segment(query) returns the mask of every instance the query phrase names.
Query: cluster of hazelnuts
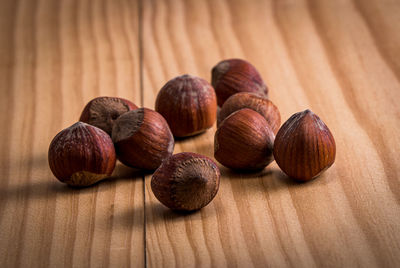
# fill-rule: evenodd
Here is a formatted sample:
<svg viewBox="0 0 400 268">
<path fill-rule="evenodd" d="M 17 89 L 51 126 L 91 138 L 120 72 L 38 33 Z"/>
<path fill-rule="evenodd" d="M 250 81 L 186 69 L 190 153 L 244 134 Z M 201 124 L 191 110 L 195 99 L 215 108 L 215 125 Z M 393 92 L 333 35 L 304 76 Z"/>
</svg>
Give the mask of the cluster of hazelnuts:
<svg viewBox="0 0 400 268">
<path fill-rule="evenodd" d="M 203 132 L 212 127 L 217 119 L 217 127 L 214 142 L 214 156 L 219 163 L 233 170 L 261 170 L 275 159 L 280 168 L 289 176 L 297 180 L 306 181 L 313 179 L 334 163 L 336 150 L 334 138 L 328 128 L 317 115 L 308 110 L 294 114 L 280 128 L 281 118 L 278 108 L 268 99 L 268 89 L 256 68 L 246 61 L 238 59 L 229 59 L 218 63 L 212 70 L 212 80 L 211 85 L 204 79 L 189 75 L 182 75 L 167 82 L 159 92 L 155 104 L 155 111 L 147 108 L 139 108 L 129 100 L 113 97 L 101 97 L 91 100 L 85 107 L 78 122 L 57 134 L 50 144 L 48 156 L 50 168 L 55 176 L 62 182 L 72 186 L 89 186 L 111 175 L 114 169 L 117 157 L 124 165 L 145 170 L 155 170 L 151 182 L 152 191 L 158 200 L 168 207 L 175 210 L 190 211 L 199 209 L 207 205 L 214 197 L 218 191 L 220 174 L 218 167 L 213 160 L 200 154 L 185 152 L 173 155 L 174 137 L 187 137 Z M 217 104 L 221 108 L 217 117 Z"/>
</svg>

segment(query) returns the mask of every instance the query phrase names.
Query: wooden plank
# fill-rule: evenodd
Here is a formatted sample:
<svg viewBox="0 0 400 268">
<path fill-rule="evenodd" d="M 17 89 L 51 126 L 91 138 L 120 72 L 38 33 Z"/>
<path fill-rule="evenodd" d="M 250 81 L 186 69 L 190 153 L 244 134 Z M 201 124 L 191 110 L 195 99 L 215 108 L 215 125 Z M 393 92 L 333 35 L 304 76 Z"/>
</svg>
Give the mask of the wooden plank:
<svg viewBox="0 0 400 268">
<path fill-rule="evenodd" d="M 47 150 L 51 140 L 57 132 L 77 121 L 84 105 L 92 98 L 100 95 L 121 96 L 132 100 L 140 106 L 141 100 L 139 72 L 138 5 L 137 1 L 53 1 L 8 0 L 0 2 L 0 65 L 1 119 L 0 163 L 1 167 L 0 218 L 0 267 L 59 267 L 140 266 L 144 266 L 143 219 L 143 180 L 140 174 L 118 164 L 114 177 L 120 177 L 80 190 L 72 189 L 58 182 L 50 172 L 47 162 Z"/>
<path fill-rule="evenodd" d="M 399 178 L 398 154 L 400 143 L 398 132 L 400 107 L 397 103 L 400 92 L 398 61 L 399 33 L 400 3 L 395 1 L 267 1 L 170 1 L 143 1 L 143 71 L 144 105 L 153 109 L 156 94 L 166 81 L 178 75 L 188 73 L 210 79 L 210 70 L 219 60 L 234 57 L 246 58 L 258 68 L 270 87 L 270 97 L 280 108 L 283 121 L 295 112 L 310 108 L 326 122 L 335 136 L 337 144 L 337 157 L 335 165 L 318 179 L 306 184 L 294 183 L 284 175 L 274 162 L 260 174 L 238 174 L 221 167 L 222 179 L 219 193 L 211 204 L 199 212 L 188 215 L 175 214 L 164 207 L 156 200 L 150 189 L 150 176 L 146 176 L 146 244 L 147 262 L 150 267 L 175 266 L 270 266 L 395 267 L 400 263 L 400 239 Z M 212 156 L 214 128 L 202 135 L 177 142 L 175 152 L 192 151 Z M 375 5 L 380 12 L 378 16 L 371 18 Z"/>
<path fill-rule="evenodd" d="M 0 4 L 0 111 L 0 150 L 0 267 L 29 266 L 37 267 L 80 266 L 234 266 L 334 266 L 397 267 L 400 262 L 400 213 L 398 204 L 400 197 L 398 155 L 400 140 L 397 134 L 400 123 L 399 88 L 400 3 L 392 0 L 338 1 L 285 0 L 273 1 L 180 1 L 176 0 L 154 1 L 54 1 L 2 0 Z M 115 95 L 131 99 L 137 104 L 153 108 L 156 94 L 165 82 L 178 75 L 189 73 L 210 79 L 210 70 L 219 60 L 232 57 L 246 58 L 257 66 L 270 88 L 270 96 L 280 109 L 284 121 L 294 112 L 310 108 L 328 124 L 336 139 L 338 150 L 336 164 L 319 179 L 305 184 L 294 183 L 284 175 L 274 163 L 262 172 L 255 174 L 238 174 L 221 167 L 222 177 L 220 190 L 215 200 L 201 211 L 188 215 L 176 214 L 162 206 L 150 191 L 150 176 L 146 177 L 145 192 L 141 173 L 119 165 L 113 179 L 85 189 L 73 190 L 56 181 L 48 168 L 47 149 L 50 141 L 57 132 L 76 121 L 84 104 L 93 97 L 101 95 Z M 212 157 L 214 128 L 201 135 L 177 142 L 175 152 L 194 151 Z M 141 84 L 139 44 L 143 49 L 143 84 Z M 140 17 L 143 31 L 141 40 L 138 31 Z"/>
</svg>

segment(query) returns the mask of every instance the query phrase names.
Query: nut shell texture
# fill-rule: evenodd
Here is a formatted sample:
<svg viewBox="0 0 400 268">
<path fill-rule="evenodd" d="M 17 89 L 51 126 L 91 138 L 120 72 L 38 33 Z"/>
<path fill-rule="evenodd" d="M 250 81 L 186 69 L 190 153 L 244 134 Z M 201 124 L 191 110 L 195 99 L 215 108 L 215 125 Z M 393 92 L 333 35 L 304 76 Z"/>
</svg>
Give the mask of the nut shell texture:
<svg viewBox="0 0 400 268">
<path fill-rule="evenodd" d="M 242 170 L 257 170 L 263 168 L 273 161 L 273 145 L 275 136 L 264 117 L 258 113 L 250 109 L 245 108 L 233 113 L 224 120 L 219 127 L 215 135 L 214 144 L 214 155 L 217 161 L 228 168 Z"/>
<path fill-rule="evenodd" d="M 336 148 L 335 141 L 330 131 L 323 121 L 315 114 L 309 110 L 293 114 L 282 126 L 276 136 L 274 148 L 274 156 L 276 161 L 279 166 L 288 176 L 301 181 L 307 181 L 316 177 L 333 164 L 335 160 Z"/>
<path fill-rule="evenodd" d="M 80 121 L 90 124 L 99 128 L 111 135 L 112 129 L 114 122 L 118 117 L 124 113 L 138 108 L 137 106 L 128 100 L 122 98 L 112 97 L 99 97 L 90 101 L 85 107 L 80 117 Z"/>
<path fill-rule="evenodd" d="M 113 143 L 109 135 L 100 129 L 82 122 L 78 122 L 70 127 L 63 130 L 55 136 L 50 145 L 48 154 L 49 166 L 56 178 L 63 182 L 73 186 L 87 186 L 93 184 L 102 179 L 111 175 L 114 169 L 116 161 L 116 156 Z"/>
<path fill-rule="evenodd" d="M 115 122 L 112 133 L 112 137 L 117 153 L 118 159 L 126 165 L 137 168 L 151 170 L 158 168 L 162 161 L 172 154 L 174 147 L 174 139 L 166 121 L 160 114 L 152 110 L 145 108 L 140 108 L 121 115 Z"/>
<path fill-rule="evenodd" d="M 261 114 L 267 121 L 272 131 L 276 134 L 280 128 L 281 118 L 280 113 L 277 107 L 269 100 L 264 97 L 254 93 L 242 92 L 233 95 L 226 100 L 221 109 L 218 118 L 218 125 L 228 116 L 232 113 L 239 110 L 244 108 L 248 108 L 253 110 Z"/>
<path fill-rule="evenodd" d="M 189 211 L 197 210 L 207 205 L 215 196 L 219 188 L 220 174 L 218 167 L 211 159 L 202 155 L 184 152 L 172 156 L 163 162 L 153 175 L 151 182 L 151 187 L 154 194 L 158 200 L 166 206 L 174 210 Z"/>
<path fill-rule="evenodd" d="M 230 59 L 219 62 L 212 70 L 212 86 L 214 87 L 217 97 L 218 106 L 222 107 L 223 103 L 232 95 L 241 92 L 254 92 L 267 97 L 268 89 L 255 67 L 245 60 L 237 59 Z"/>
<path fill-rule="evenodd" d="M 159 92 L 156 100 L 155 109 L 158 112 L 166 119 L 174 136 L 179 137 L 191 136 L 204 131 L 212 126 L 216 119 L 217 104 L 215 92 L 211 85 L 205 80 L 201 78 L 189 75 L 183 75 L 175 78 L 166 83 Z"/>
</svg>

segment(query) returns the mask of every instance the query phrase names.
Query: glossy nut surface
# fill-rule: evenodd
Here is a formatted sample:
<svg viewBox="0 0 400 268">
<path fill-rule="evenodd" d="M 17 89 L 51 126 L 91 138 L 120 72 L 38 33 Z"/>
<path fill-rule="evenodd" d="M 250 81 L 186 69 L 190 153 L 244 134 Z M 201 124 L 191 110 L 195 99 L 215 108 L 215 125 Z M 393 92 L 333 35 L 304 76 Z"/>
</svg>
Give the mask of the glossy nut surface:
<svg viewBox="0 0 400 268">
<path fill-rule="evenodd" d="M 181 75 L 167 82 L 158 93 L 155 105 L 155 110 L 161 114 L 167 121 L 174 136 L 179 137 L 191 136 L 202 132 L 211 127 L 214 123 L 216 119 L 217 104 L 215 92 L 211 85 L 204 79 L 190 75 Z"/>
<path fill-rule="evenodd" d="M 128 112 L 120 116 L 115 122 L 112 133 L 112 139 L 115 145 L 118 158 L 125 165 L 141 169 L 152 170 L 158 168 L 162 161 L 172 154 L 174 147 L 174 138 L 165 119 L 158 113 L 150 109 L 144 108 L 140 108 Z"/>
<path fill-rule="evenodd" d="M 50 168 L 56 178 L 65 183 L 72 186 L 87 186 L 95 183 L 111 175 L 114 169 L 116 161 L 116 156 L 113 143 L 109 135 L 100 129 L 82 122 L 78 122 L 70 127 L 63 130 L 56 135 L 49 146 L 48 159 Z"/>
<path fill-rule="evenodd" d="M 151 181 L 151 187 L 154 194 L 159 201 L 166 206 L 174 210 L 187 211 L 191 211 L 200 209 L 210 203 L 217 193 L 219 188 L 220 174 L 218 167 L 210 158 L 196 153 L 183 152 L 174 155 L 164 161 L 154 174 Z"/>
<path fill-rule="evenodd" d="M 217 125 L 218 125 L 228 116 L 234 112 L 244 108 L 248 108 L 253 110 L 261 114 L 267 121 L 272 131 L 276 134 L 279 129 L 281 121 L 280 113 L 278 109 L 271 101 L 266 98 L 255 93 L 243 92 L 241 93 L 237 93 L 228 98 L 223 105 L 219 113 Z"/>
<path fill-rule="evenodd" d="M 274 156 L 276 161 L 279 166 L 288 176 L 301 181 L 307 181 L 316 177 L 332 165 L 335 161 L 336 149 L 335 141 L 330 131 L 324 122 L 315 114 L 309 110 L 293 114 L 282 126 L 276 136 L 274 148 Z"/>
<path fill-rule="evenodd" d="M 219 127 L 215 135 L 214 144 L 214 156 L 217 161 L 228 168 L 240 170 L 258 170 L 263 168 L 273 161 L 273 152 L 274 134 L 263 116 L 253 110 L 245 108 L 233 113 L 224 120 Z"/>
<path fill-rule="evenodd" d="M 217 97 L 218 106 L 222 107 L 225 101 L 231 96 L 240 92 L 254 92 L 267 97 L 268 93 L 268 89 L 256 68 L 247 61 L 240 59 L 230 59 L 219 62 L 212 70 L 212 74 L 211 83 L 215 90 Z"/>
</svg>

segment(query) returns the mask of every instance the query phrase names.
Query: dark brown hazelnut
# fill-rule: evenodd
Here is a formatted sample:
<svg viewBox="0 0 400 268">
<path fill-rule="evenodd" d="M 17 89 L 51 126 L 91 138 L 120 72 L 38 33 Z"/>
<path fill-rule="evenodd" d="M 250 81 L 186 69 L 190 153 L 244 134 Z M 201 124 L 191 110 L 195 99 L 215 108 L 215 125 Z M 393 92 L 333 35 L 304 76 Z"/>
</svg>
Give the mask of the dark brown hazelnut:
<svg viewBox="0 0 400 268">
<path fill-rule="evenodd" d="M 293 114 L 282 126 L 276 136 L 274 148 L 274 156 L 276 161 L 279 166 L 288 176 L 301 181 L 307 181 L 312 179 L 319 175 L 333 164 L 335 160 L 336 148 L 335 141 L 330 131 L 323 121 L 315 114 L 309 110 Z"/>
<path fill-rule="evenodd" d="M 236 111 L 244 108 L 248 108 L 253 110 L 261 114 L 267 121 L 272 131 L 276 134 L 279 129 L 281 121 L 280 113 L 278 109 L 271 101 L 266 98 L 255 93 L 244 92 L 233 95 L 226 100 L 221 109 L 219 113 L 218 120 L 217 124 L 219 125 L 224 119 L 232 113 Z"/>
<path fill-rule="evenodd" d="M 258 170 L 263 168 L 273 161 L 273 152 L 274 134 L 263 116 L 251 109 L 246 108 L 235 112 L 228 116 L 219 126 L 215 135 L 214 146 L 214 156 L 217 161 L 228 168 L 240 170 Z"/>
<path fill-rule="evenodd" d="M 268 89 L 255 67 L 245 60 L 239 59 L 230 59 L 219 62 L 212 70 L 212 86 L 214 87 L 217 97 L 218 106 L 222 107 L 225 101 L 232 95 L 241 92 L 254 92 L 267 97 Z"/>
<path fill-rule="evenodd" d="M 114 97 L 97 97 L 89 102 L 85 107 L 80 117 L 80 121 L 90 124 L 99 128 L 111 135 L 113 124 L 116 119 L 121 115 L 131 110 L 139 108 L 134 104 L 128 100 L 122 98 Z"/>
<path fill-rule="evenodd" d="M 187 211 L 191 211 L 200 209 L 210 203 L 217 193 L 219 187 L 220 177 L 220 173 L 216 164 L 209 158 L 199 154 L 184 152 L 172 156 L 163 162 L 159 168 L 155 172 L 151 181 L 151 188 L 154 194 L 159 201 L 166 206 L 174 210 Z"/>
<path fill-rule="evenodd" d="M 56 178 L 65 183 L 72 186 L 87 186 L 95 183 L 111 175 L 114 169 L 116 161 L 116 156 L 113 143 L 111 139 L 107 133 L 100 129 L 82 122 L 78 122 L 68 128 L 64 129 L 55 136 L 50 145 L 48 153 L 48 159 L 50 168 Z"/>
<path fill-rule="evenodd" d="M 207 81 L 199 77 L 188 75 L 181 75 L 167 82 L 161 89 L 158 94 L 155 105 L 155 110 L 161 114 L 167 121 L 174 136 L 179 137 L 191 136 L 205 131 L 213 125 L 216 119 L 216 114 L 217 108 L 215 91 Z"/>
<path fill-rule="evenodd" d="M 162 161 L 172 154 L 174 147 L 174 138 L 165 119 L 158 113 L 150 109 L 144 108 L 140 108 L 123 114 L 115 121 L 112 133 L 112 139 L 115 145 L 118 158 L 125 165 L 137 168 L 149 170 L 153 170 L 159 167 Z"/>
</svg>

